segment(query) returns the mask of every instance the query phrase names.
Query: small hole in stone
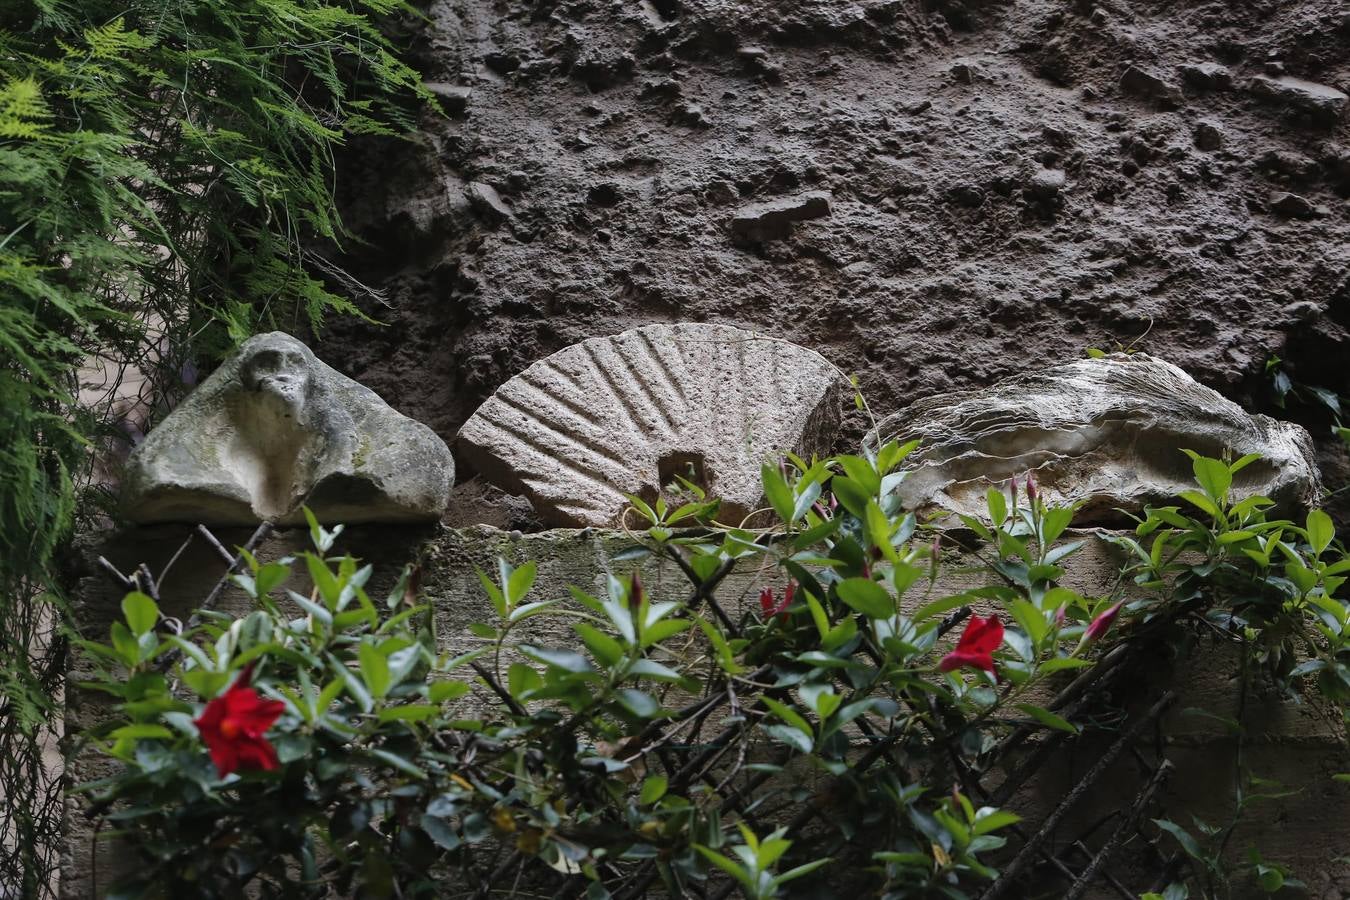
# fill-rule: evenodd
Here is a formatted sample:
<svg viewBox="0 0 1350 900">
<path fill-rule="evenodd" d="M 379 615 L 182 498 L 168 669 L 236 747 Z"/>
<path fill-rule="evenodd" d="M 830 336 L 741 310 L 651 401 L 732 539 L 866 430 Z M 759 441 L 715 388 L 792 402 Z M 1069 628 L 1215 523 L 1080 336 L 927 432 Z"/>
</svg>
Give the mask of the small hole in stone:
<svg viewBox="0 0 1350 900">
<path fill-rule="evenodd" d="M 677 19 L 681 11 L 681 5 L 679 0 L 651 0 L 651 5 L 664 20 L 672 20 Z"/>
<path fill-rule="evenodd" d="M 679 479 L 690 483 L 705 491 L 709 490 L 711 483 L 711 477 L 708 471 L 702 454 L 677 451 L 665 455 L 658 460 L 658 482 L 667 494 L 680 494 L 689 490 Z"/>
<path fill-rule="evenodd" d="M 657 486 L 644 488 L 640 493 L 641 499 L 650 504 L 655 504 L 658 496 L 664 496 L 668 502 L 677 506 L 685 502 L 694 502 L 698 498 L 681 480 L 689 483 L 704 491 L 706 500 L 711 498 L 712 473 L 708 469 L 701 453 L 694 452 L 675 451 L 662 456 L 657 463 Z"/>
</svg>

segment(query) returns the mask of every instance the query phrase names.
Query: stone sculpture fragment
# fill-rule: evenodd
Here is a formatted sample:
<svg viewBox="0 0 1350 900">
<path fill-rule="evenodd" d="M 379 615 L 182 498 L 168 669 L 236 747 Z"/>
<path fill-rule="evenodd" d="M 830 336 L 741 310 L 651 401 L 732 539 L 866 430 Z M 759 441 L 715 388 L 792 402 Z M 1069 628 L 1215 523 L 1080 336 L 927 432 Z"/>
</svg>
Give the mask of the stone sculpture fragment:
<svg viewBox="0 0 1350 900">
<path fill-rule="evenodd" d="M 1117 524 L 1124 519 L 1117 509 L 1137 514 L 1145 505 L 1173 505 L 1179 492 L 1195 487 L 1188 449 L 1209 457 L 1261 455 L 1235 475 L 1233 490 L 1238 498 L 1258 494 L 1271 498 L 1287 513 L 1304 507 L 1319 494 L 1320 482 L 1310 435 L 1298 425 L 1248 413 L 1213 390 L 1198 383 L 1174 365 L 1140 352 L 1086 359 L 1011 378 L 988 388 L 924 398 L 882 421 L 866 440 L 871 447 L 880 441 L 921 439 L 920 447 L 907 459 L 908 474 L 897 490 L 907 508 L 985 516 L 985 494 L 991 486 L 1004 489 L 1010 479 L 1032 473 L 1045 499 L 1055 503 L 1080 503 L 1079 521 Z"/>
<path fill-rule="evenodd" d="M 324 364 L 300 341 L 279 331 L 250 338 L 156 427 L 129 458 L 123 485 L 123 512 L 134 523 L 178 521 L 218 525 L 250 524 L 265 520 L 284 525 L 304 523 L 303 504 L 325 523 L 437 521 L 446 508 L 455 468 L 447 446 L 431 429 L 394 411 L 375 393 Z"/>
<path fill-rule="evenodd" d="M 458 453 L 492 482 L 528 497 L 545 523 L 563 526 L 610 526 L 618 524 L 630 493 L 651 500 L 676 475 L 689 478 L 722 502 L 720 520 L 734 523 L 762 505 L 760 466 L 790 450 L 806 456 L 828 451 L 839 422 L 842 377 L 821 355 L 793 344 L 729 326 L 709 324 L 661 324 L 636 328 L 614 336 L 589 339 L 542 359 L 506 383 L 476 411 L 459 432 Z"/>
</svg>

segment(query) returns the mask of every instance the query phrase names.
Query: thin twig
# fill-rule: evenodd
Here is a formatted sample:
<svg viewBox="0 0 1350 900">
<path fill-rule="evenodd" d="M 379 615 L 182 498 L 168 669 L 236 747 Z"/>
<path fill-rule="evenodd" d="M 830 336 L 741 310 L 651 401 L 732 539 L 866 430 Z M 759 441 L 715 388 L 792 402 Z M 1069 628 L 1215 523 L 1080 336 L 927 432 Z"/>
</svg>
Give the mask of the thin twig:
<svg viewBox="0 0 1350 900">
<path fill-rule="evenodd" d="M 229 552 L 211 532 L 203 524 L 198 524 L 194 530 L 194 533 L 203 538 L 217 553 L 227 565 L 233 565 L 235 559 L 235 555 Z"/>
<path fill-rule="evenodd" d="M 1134 738 L 1144 726 L 1150 723 L 1175 701 L 1177 694 L 1168 690 L 1147 712 L 1128 727 L 1102 755 L 1093 766 L 1043 822 L 1040 828 L 1003 870 L 1000 875 L 981 896 L 980 900 L 994 900 L 1003 895 L 1020 876 L 1023 870 L 1037 856 L 1040 845 L 1046 841 L 1067 813 L 1105 773 L 1124 749 Z"/>
<path fill-rule="evenodd" d="M 136 582 L 131 578 L 125 575 L 103 556 L 97 557 L 97 565 L 104 570 L 115 583 L 124 590 L 131 591 L 136 589 Z"/>
<path fill-rule="evenodd" d="M 470 666 L 506 704 L 513 714 L 523 717 L 528 716 L 528 712 L 496 679 L 486 668 L 476 661 L 471 661 Z"/>
<path fill-rule="evenodd" d="M 162 587 L 164 579 L 183 554 L 191 545 L 195 532 L 189 534 L 174 554 L 161 570 L 159 575 L 154 584 L 155 590 L 154 596 L 158 598 L 159 592 Z M 203 531 L 205 530 L 203 526 L 199 525 L 196 527 Z"/>
<path fill-rule="evenodd" d="M 244 560 L 244 553 L 253 553 L 262 542 L 272 533 L 273 525 L 268 522 L 262 522 L 242 548 L 240 554 L 232 560 L 214 587 L 190 618 L 183 631 L 190 632 L 202 623 L 202 612 L 211 610 L 228 585 L 230 577 Z M 168 671 L 183 652 L 176 647 L 161 658 L 158 667 L 159 671 L 164 672 Z"/>
<path fill-rule="evenodd" d="M 1097 874 L 1123 842 L 1125 835 L 1136 826 L 1145 808 L 1156 791 L 1166 779 L 1174 767 L 1172 763 L 1165 758 L 1137 796 L 1125 818 L 1079 876 L 1065 895 L 1064 900 L 1079 900 L 1095 878 Z"/>
</svg>

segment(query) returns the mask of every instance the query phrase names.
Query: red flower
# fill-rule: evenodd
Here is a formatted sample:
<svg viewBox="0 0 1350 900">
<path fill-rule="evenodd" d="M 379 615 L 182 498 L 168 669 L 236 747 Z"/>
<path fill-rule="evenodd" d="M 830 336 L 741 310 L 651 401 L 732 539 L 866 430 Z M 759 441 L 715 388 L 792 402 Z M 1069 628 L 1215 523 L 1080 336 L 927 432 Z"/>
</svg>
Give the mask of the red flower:
<svg viewBox="0 0 1350 900">
<path fill-rule="evenodd" d="M 944 672 L 968 666 L 984 670 L 992 674 L 996 671 L 992 654 L 1003 642 L 1004 626 L 997 616 L 991 616 L 986 619 L 972 615 L 954 650 L 943 657 L 939 664 L 939 669 Z"/>
<path fill-rule="evenodd" d="M 1095 617 L 1084 632 L 1084 641 L 1093 641 L 1103 636 L 1112 626 L 1119 613 L 1124 601 L 1119 601 Z"/>
<path fill-rule="evenodd" d="M 781 601 L 776 602 L 772 588 L 768 587 L 762 589 L 759 600 L 763 616 L 766 620 L 776 617 L 781 621 L 785 621 L 789 618 L 787 611 L 793 600 L 795 589 L 795 582 L 789 581 L 786 587 Z"/>
<path fill-rule="evenodd" d="M 280 766 L 275 749 L 263 736 L 285 709 L 283 702 L 262 700 L 256 691 L 248 686 L 253 668 L 251 664 L 244 668 L 234 684 L 221 695 L 210 701 L 195 722 L 221 777 L 240 769 L 274 770 Z"/>
</svg>

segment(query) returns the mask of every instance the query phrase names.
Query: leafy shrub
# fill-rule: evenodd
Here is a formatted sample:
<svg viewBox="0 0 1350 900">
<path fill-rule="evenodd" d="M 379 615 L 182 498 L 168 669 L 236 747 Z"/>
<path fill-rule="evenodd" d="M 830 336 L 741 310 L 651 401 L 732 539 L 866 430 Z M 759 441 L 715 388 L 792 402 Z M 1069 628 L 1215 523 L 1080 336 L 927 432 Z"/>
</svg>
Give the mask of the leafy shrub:
<svg viewBox="0 0 1350 900">
<path fill-rule="evenodd" d="M 60 600 L 53 595 L 53 560 L 71 532 L 77 509 L 96 514 L 100 503 L 75 504 L 77 488 L 88 483 L 94 444 L 138 425 L 117 420 L 124 412 L 77 381 L 84 361 L 104 366 L 113 391 L 132 366 L 152 376 L 150 404 L 185 388 L 179 371 L 214 359 L 258 328 L 316 326 L 327 312 L 357 312 L 349 295 L 360 286 L 321 256 L 345 236 L 333 200 L 335 149 L 351 135 L 401 133 L 410 127 L 415 104 L 430 98 L 413 71 L 401 63 L 376 23 L 407 8 L 400 0 L 204 0 L 167 4 L 145 0 L 37 0 L 0 4 L 0 410 L 0 688 L 0 774 L 16 795 L 33 797 L 0 815 L 0 885 L 31 896 L 47 890 L 52 863 L 51 817 L 27 818 L 48 791 L 37 747 L 64 664 L 60 639 L 42 654 Z"/>
<path fill-rule="evenodd" d="M 895 500 L 907 447 L 890 444 L 871 456 L 842 456 L 763 469 L 773 524 L 751 529 L 715 526 L 716 503 L 631 502 L 646 531 L 620 561 L 666 556 L 689 576 L 687 597 L 654 597 L 638 576 L 608 579 L 604 594 L 530 600 L 534 563 L 480 575 L 495 620 L 473 626 L 482 646 L 458 658 L 438 654 L 430 614 L 405 579 L 381 606 L 364 592 L 371 568 L 329 554 L 336 534 L 312 524 L 313 552 L 265 564 L 248 556 L 249 573 L 235 578 L 257 609 L 238 621 L 216 614 L 195 633 L 161 635 L 153 600 L 129 594 L 109 645 L 85 644 L 108 668 L 92 686 L 116 697 L 117 717 L 92 735 L 124 767 L 90 790 L 97 811 L 144 860 L 116 896 L 323 896 L 331 890 L 377 896 L 485 895 L 561 878 L 559 896 L 638 897 L 659 880 L 672 895 L 781 897 L 785 885 L 825 878 L 888 898 L 961 897 L 1017 878 L 1032 842 L 1011 858 L 1003 846 L 1020 819 L 1006 804 L 1028 773 L 985 787 L 1013 746 L 1038 731 L 1067 738 L 1092 725 L 1092 686 L 1123 675 L 1137 647 L 1198 628 L 1238 645 L 1292 691 L 1307 674 L 1344 710 L 1347 608 L 1335 597 L 1350 563 L 1321 512 L 1303 524 L 1265 519 L 1263 499 L 1230 500 L 1231 475 L 1248 462 L 1193 458 L 1198 485 L 1179 506 L 1148 510 L 1132 536 L 1114 537 L 1132 556 L 1109 596 L 1085 597 L 1060 583 L 1084 541 L 1066 538 L 1074 510 L 1042 503 L 1033 480 L 988 494 L 988 521 L 963 520 L 985 577 L 979 587 L 943 595 L 944 546 L 962 531 L 932 532 Z M 221 772 L 202 740 L 220 741 L 223 695 L 250 690 L 240 701 L 250 711 L 273 702 L 275 768 L 264 754 L 239 771 Z M 1227 878 L 1218 852 L 1242 811 L 1197 838 L 1171 820 L 1158 820 L 1193 865 L 1168 891 L 1184 897 L 1188 878 L 1202 891 Z M 734 618 L 717 600 L 717 586 L 736 565 L 774 573 L 757 606 Z M 563 615 L 585 649 L 535 645 L 512 637 L 523 621 Z M 1254 855 L 1251 872 L 1265 888 L 1289 883 L 1282 867 Z M 315 585 L 309 596 L 278 590 L 298 562 Z M 241 717 L 231 732 L 254 741 Z"/>
</svg>

